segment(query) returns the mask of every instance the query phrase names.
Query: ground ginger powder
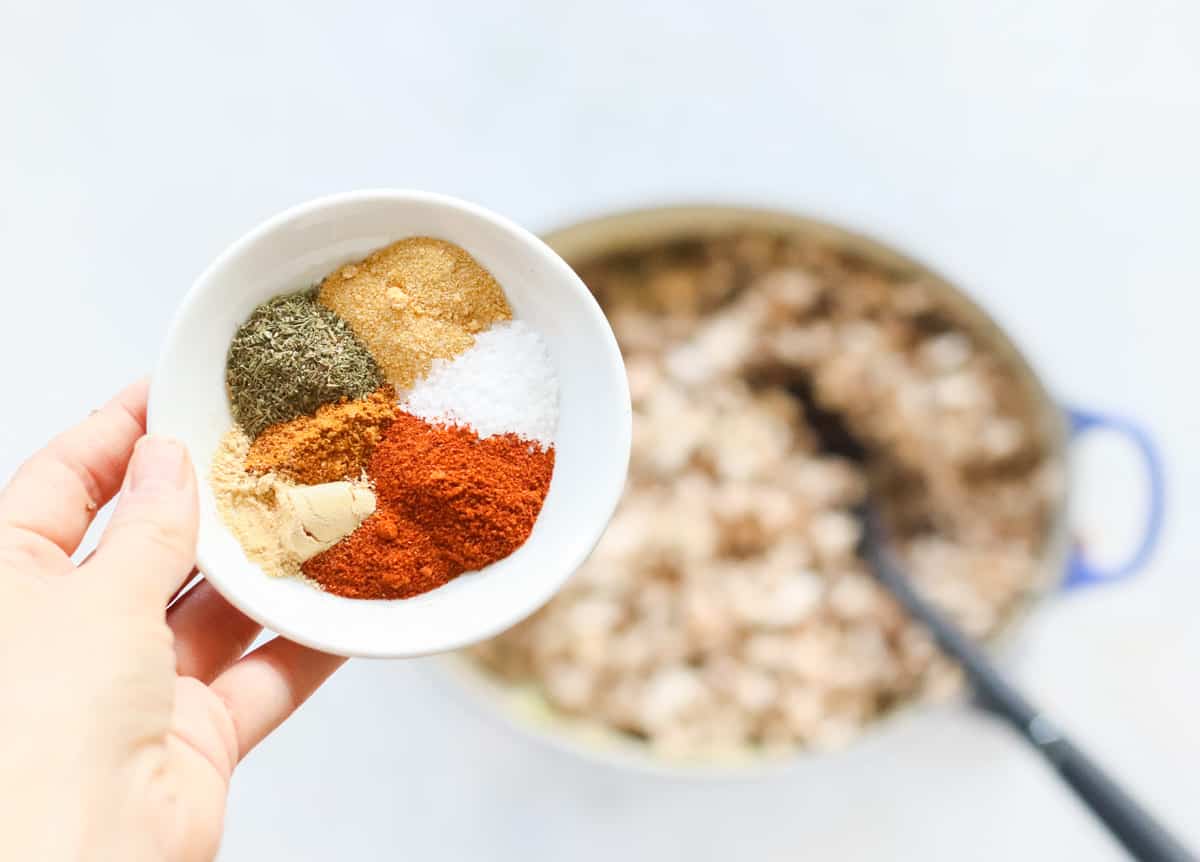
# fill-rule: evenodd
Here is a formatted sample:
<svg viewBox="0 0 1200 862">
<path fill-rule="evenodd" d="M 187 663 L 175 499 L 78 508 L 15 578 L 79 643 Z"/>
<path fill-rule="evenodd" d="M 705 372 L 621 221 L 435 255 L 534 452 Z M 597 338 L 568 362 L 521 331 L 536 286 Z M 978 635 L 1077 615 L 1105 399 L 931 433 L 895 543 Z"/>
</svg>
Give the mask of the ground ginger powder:
<svg viewBox="0 0 1200 862">
<path fill-rule="evenodd" d="M 347 400 L 321 406 L 311 415 L 299 417 L 267 428 L 250 445 L 244 468 L 254 474 L 274 473 L 298 483 L 308 485 L 358 479 L 362 474 L 372 451 L 398 413 L 395 391 L 386 385 L 363 399 Z"/>
<path fill-rule="evenodd" d="M 323 483 L 318 485 L 296 485 L 273 471 L 258 475 L 247 472 L 246 462 L 251 446 L 249 436 L 237 426 L 225 434 L 214 456 L 210 473 L 211 484 L 221 518 L 241 544 L 248 558 L 271 576 L 300 576 L 301 564 L 331 547 L 356 530 L 361 523 L 375 511 L 376 499 L 369 486 L 364 481 Z"/>
<path fill-rule="evenodd" d="M 277 497 L 288 484 L 275 473 L 252 475 L 246 471 L 246 457 L 250 447 L 250 439 L 241 428 L 236 426 L 224 435 L 213 458 L 210 475 L 211 483 L 220 517 L 240 543 L 248 559 L 257 564 L 268 574 L 275 576 L 299 575 L 301 560 L 284 546 L 282 537 L 289 527 L 288 517 L 279 507 Z"/>
<path fill-rule="evenodd" d="M 343 266 L 326 277 L 319 288 L 318 301 L 342 317 L 374 356 L 388 380 L 399 389 L 407 389 L 428 372 L 435 358 L 451 359 L 474 344 L 474 336 L 497 321 L 511 319 L 512 313 L 500 284 L 469 253 L 455 244 L 429 237 L 411 237 L 375 251 L 360 262 Z"/>
<path fill-rule="evenodd" d="M 336 481 L 315 485 L 301 485 L 276 489 L 276 500 L 286 524 L 281 537 L 284 547 L 302 563 L 327 550 L 355 531 L 364 520 L 375 512 L 377 503 L 374 493 L 365 482 Z"/>
</svg>

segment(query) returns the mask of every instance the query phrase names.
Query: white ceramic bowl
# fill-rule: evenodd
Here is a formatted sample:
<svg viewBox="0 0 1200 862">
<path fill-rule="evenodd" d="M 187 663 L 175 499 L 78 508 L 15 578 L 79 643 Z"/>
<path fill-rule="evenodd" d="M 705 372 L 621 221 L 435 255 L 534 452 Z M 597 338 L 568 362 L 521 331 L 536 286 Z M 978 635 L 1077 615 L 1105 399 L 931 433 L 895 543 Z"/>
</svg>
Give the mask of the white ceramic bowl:
<svg viewBox="0 0 1200 862">
<path fill-rule="evenodd" d="M 406 657 L 457 649 L 492 636 L 520 621 L 547 601 L 589 555 L 610 519 L 623 487 L 630 449 L 631 407 L 624 369 L 614 335 L 594 299 L 569 266 L 537 237 L 509 221 L 478 206 L 440 195 L 403 190 L 373 190 L 330 196 L 292 208 L 258 226 L 225 250 L 193 284 L 169 329 L 150 391 L 149 432 L 177 436 L 191 451 L 201 482 L 201 518 L 197 558 L 200 570 L 231 603 L 263 625 L 291 639 L 324 651 L 353 656 Z M 277 294 L 313 286 L 332 270 L 400 238 L 429 234 L 461 245 L 495 276 L 505 290 L 516 317 L 539 329 L 547 343 L 559 375 L 560 397 L 555 469 L 545 504 L 528 541 L 510 557 L 421 596 L 404 600 L 355 600 L 327 594 L 297 579 L 269 577 L 250 561 L 220 519 L 207 477 L 217 443 L 232 424 L 224 380 L 226 354 L 232 335 L 257 304 Z"/>
</svg>

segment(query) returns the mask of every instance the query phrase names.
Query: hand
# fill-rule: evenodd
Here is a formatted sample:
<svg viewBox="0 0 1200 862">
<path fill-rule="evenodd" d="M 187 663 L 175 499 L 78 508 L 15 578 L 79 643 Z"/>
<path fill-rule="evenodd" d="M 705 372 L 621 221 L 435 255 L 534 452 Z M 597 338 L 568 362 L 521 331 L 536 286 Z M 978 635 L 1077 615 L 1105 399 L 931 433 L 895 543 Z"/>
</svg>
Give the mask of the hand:
<svg viewBox="0 0 1200 862">
<path fill-rule="evenodd" d="M 292 713 L 343 661 L 277 638 L 241 657 L 260 629 L 203 582 L 165 609 L 193 573 L 197 520 L 197 478 L 186 452 L 178 442 L 145 435 L 146 385 L 132 386 L 24 464 L 0 494 L 0 859 L 18 859 L 209 860 L 217 853 L 230 774 L 243 756 Z M 96 551 L 78 567 L 70 561 L 96 511 L 121 489 L 120 499 Z"/>
</svg>

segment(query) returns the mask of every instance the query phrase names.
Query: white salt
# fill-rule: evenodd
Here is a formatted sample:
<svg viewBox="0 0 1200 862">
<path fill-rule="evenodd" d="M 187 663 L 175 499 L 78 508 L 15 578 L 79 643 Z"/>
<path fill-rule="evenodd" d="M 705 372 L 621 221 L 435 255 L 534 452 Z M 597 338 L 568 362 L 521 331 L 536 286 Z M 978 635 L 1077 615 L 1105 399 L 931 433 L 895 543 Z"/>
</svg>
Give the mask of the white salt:
<svg viewBox="0 0 1200 862">
<path fill-rule="evenodd" d="M 510 432 L 546 447 L 553 445 L 558 416 L 558 380 L 547 346 L 537 331 L 521 321 L 499 323 L 478 335 L 473 346 L 452 360 L 437 359 L 428 374 L 401 397 L 401 409 L 430 422 L 471 427 L 481 438 Z"/>
</svg>

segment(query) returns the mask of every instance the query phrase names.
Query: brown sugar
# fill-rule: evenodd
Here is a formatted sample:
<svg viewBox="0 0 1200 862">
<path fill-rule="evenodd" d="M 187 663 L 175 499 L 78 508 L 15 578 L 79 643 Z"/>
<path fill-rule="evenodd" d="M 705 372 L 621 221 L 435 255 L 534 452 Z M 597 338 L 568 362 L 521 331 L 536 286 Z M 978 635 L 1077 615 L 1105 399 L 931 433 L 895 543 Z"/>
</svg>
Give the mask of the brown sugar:
<svg viewBox="0 0 1200 862">
<path fill-rule="evenodd" d="M 460 246 L 432 237 L 411 237 L 377 250 L 358 263 L 345 265 L 327 276 L 319 288 L 318 301 L 342 317 L 374 356 L 388 380 L 399 389 L 406 389 L 427 373 L 436 358 L 450 359 L 472 346 L 475 335 L 497 321 L 511 319 L 512 314 L 502 289 L 493 276 Z"/>
<path fill-rule="evenodd" d="M 393 387 L 384 386 L 362 399 L 344 400 L 318 408 L 315 413 L 271 426 L 261 433 L 250 446 L 245 465 L 248 472 L 259 474 L 271 472 L 305 485 L 356 479 L 363 473 L 372 451 L 399 412 Z"/>
</svg>

